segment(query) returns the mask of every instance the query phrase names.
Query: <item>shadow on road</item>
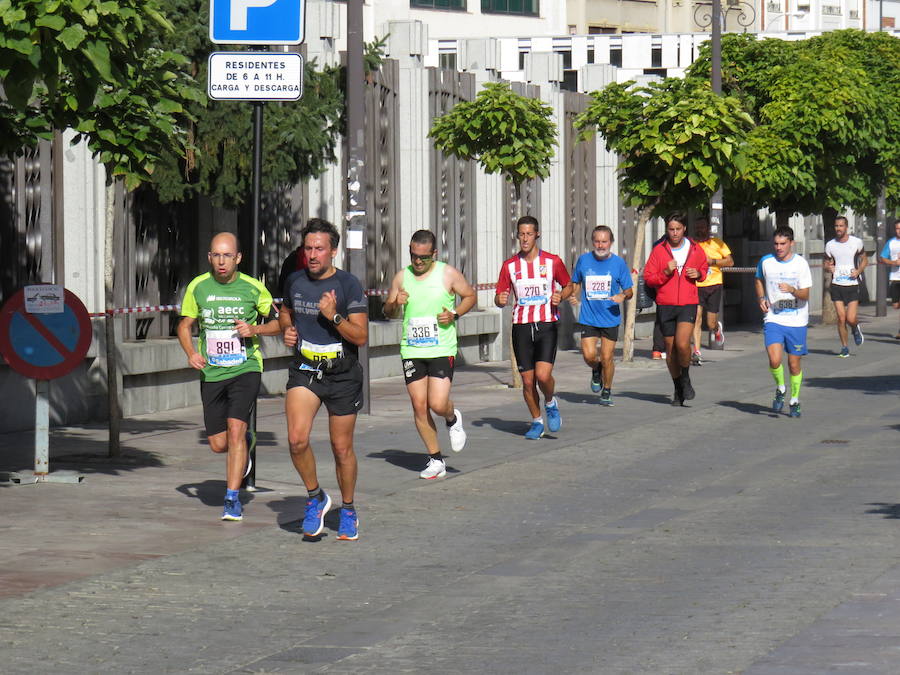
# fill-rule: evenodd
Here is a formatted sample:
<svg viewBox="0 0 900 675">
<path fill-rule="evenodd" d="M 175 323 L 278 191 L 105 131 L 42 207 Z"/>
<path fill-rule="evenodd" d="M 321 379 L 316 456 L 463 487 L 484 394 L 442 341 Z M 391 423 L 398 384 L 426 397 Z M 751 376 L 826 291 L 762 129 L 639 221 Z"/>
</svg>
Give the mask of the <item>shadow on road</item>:
<svg viewBox="0 0 900 675">
<path fill-rule="evenodd" d="M 879 514 L 884 515 L 885 519 L 900 519 L 900 504 L 878 503 L 869 503 L 868 506 L 877 507 L 865 511 L 866 514 Z"/>
<path fill-rule="evenodd" d="M 418 473 L 424 468 L 427 462 L 426 455 L 424 451 L 417 453 L 395 449 L 387 449 L 382 451 L 370 453 L 365 456 L 376 459 L 383 459 L 390 464 L 406 470 Z M 448 473 L 459 473 L 459 470 L 453 468 L 448 464 L 446 469 Z M 443 460 L 448 461 L 448 457 L 445 455 Z"/>
<path fill-rule="evenodd" d="M 103 474 L 113 476 L 147 467 L 162 467 L 164 463 L 159 454 L 127 446 L 122 446 L 118 457 L 108 457 L 108 441 L 81 437 L 68 441 L 65 452 L 54 447 L 55 438 L 50 441 L 50 470 L 61 469 L 74 470 L 86 474 Z M 20 448 L 3 456 L 0 462 L 0 471 L 18 471 L 34 469 L 34 450 L 33 446 Z"/>
<path fill-rule="evenodd" d="M 207 506 L 222 506 L 226 487 L 225 480 L 218 480 L 210 479 L 202 482 L 183 484 L 175 488 L 179 493 L 191 498 L 197 499 L 203 504 Z M 253 501 L 254 495 L 242 490 L 241 503 L 248 504 Z"/>
<path fill-rule="evenodd" d="M 670 404 L 672 400 L 670 395 L 642 392 L 624 391 L 616 393 L 615 396 L 656 403 Z"/>
<path fill-rule="evenodd" d="M 770 407 L 754 403 L 749 403 L 737 401 L 719 401 L 718 405 L 732 408 L 749 414 L 764 415 L 773 418 L 777 418 L 779 414 L 772 411 Z"/>
<path fill-rule="evenodd" d="M 561 392 L 557 391 L 555 396 L 567 402 L 572 403 L 599 404 L 599 394 L 574 393 L 568 392 Z"/>
<path fill-rule="evenodd" d="M 805 378 L 803 382 L 804 386 L 846 390 L 858 390 L 866 394 L 875 395 L 893 392 L 900 390 L 900 378 L 895 374 L 889 375 L 852 376 L 834 377 L 819 377 Z"/>
<path fill-rule="evenodd" d="M 813 349 L 808 349 L 808 354 L 812 354 L 828 356 L 832 356 L 838 359 L 839 350 L 827 349 Z"/>
<path fill-rule="evenodd" d="M 528 429 L 529 423 L 524 421 L 514 420 L 507 420 L 491 417 L 471 421 L 471 425 L 475 427 L 489 427 L 495 430 L 518 436 L 523 436 Z"/>
</svg>

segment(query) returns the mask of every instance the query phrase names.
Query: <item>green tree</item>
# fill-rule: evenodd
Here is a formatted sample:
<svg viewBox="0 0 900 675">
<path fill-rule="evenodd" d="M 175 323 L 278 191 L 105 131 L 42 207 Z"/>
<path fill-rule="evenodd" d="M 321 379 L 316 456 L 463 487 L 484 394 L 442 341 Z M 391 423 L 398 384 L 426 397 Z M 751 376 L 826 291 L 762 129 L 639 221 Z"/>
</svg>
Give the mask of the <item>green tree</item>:
<svg viewBox="0 0 900 675">
<path fill-rule="evenodd" d="M 737 98 L 720 96 L 712 92 L 708 82 L 669 78 L 644 86 L 635 86 L 633 82 L 611 84 L 593 95 L 590 105 L 574 122 L 585 138 L 598 131 L 604 138 L 607 149 L 618 154 L 620 185 L 626 203 L 638 208 L 639 218 L 629 263 L 636 275 L 643 266 L 643 246 L 647 223 L 651 217 L 669 210 L 699 207 L 706 204 L 719 183 L 730 186 L 747 169 L 741 150 L 754 123 Z M 623 345 L 624 360 L 632 361 L 636 302 L 627 305 Z"/>
<path fill-rule="evenodd" d="M 448 112 L 435 120 L 429 133 L 436 148 L 465 160 L 477 160 L 487 174 L 500 173 L 515 186 L 517 195 L 523 182 L 535 178 L 546 178 L 549 174 L 550 162 L 555 152 L 557 128 L 554 121 L 552 108 L 539 100 L 529 98 L 513 92 L 508 83 L 488 82 L 472 101 L 461 102 Z"/>
<path fill-rule="evenodd" d="M 900 142 L 900 113 L 890 101 L 900 100 L 900 41 L 887 34 L 845 30 L 828 32 L 807 40 L 790 42 L 735 34 L 723 35 L 723 92 L 740 98 L 758 124 L 749 136 L 745 153 L 749 170 L 726 198 L 730 203 L 769 208 L 783 220 L 792 213 L 818 213 L 850 207 L 859 212 L 872 212 L 881 189 L 887 189 L 891 203 L 900 198 L 900 175 L 897 164 Z M 686 79 L 707 80 L 710 67 L 708 47 L 704 47 L 698 60 L 689 69 Z"/>
<path fill-rule="evenodd" d="M 182 132 L 185 103 L 199 98 L 192 80 L 185 70 L 186 61 L 176 53 L 158 48 L 156 37 L 172 28 L 154 0 L 0 0 L 0 70 L 5 96 L 0 105 L 0 153 L 13 154 L 43 138 L 50 138 L 55 129 L 74 128 L 112 177 L 121 177 L 130 189 L 149 179 L 162 154 L 182 152 L 185 139 Z"/>
</svg>

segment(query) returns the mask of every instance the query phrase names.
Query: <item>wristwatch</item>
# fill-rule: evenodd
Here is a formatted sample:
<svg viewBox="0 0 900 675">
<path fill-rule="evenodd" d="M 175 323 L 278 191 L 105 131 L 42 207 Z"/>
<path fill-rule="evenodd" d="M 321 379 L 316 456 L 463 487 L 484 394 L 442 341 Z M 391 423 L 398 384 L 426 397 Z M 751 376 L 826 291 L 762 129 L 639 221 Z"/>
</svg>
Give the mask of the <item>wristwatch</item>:
<svg viewBox="0 0 900 675">
<path fill-rule="evenodd" d="M 337 313 L 336 313 L 333 318 L 332 320 L 334 325 L 337 326 L 344 320 L 343 316 Z"/>
<path fill-rule="evenodd" d="M 454 321 L 458 321 L 459 317 L 459 314 L 454 310 L 452 310 L 451 313 L 453 317 Z"/>
</svg>

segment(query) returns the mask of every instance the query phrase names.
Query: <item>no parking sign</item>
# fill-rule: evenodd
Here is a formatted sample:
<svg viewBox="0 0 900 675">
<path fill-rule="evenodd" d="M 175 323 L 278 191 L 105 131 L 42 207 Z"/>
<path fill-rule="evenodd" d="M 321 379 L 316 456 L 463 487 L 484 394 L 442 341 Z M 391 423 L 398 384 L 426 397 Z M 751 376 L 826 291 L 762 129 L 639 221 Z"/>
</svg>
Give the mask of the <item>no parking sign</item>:
<svg viewBox="0 0 900 675">
<path fill-rule="evenodd" d="M 72 472 L 49 473 L 49 380 L 66 375 L 82 362 L 91 344 L 92 330 L 89 316 L 83 304 L 76 295 L 58 285 L 43 284 L 27 286 L 10 297 L 0 310 L 0 352 L 12 369 L 27 377 L 35 379 L 35 470 L 31 472 L 12 472 L 2 477 L 16 483 L 50 482 L 79 482 L 84 477 Z"/>
<path fill-rule="evenodd" d="M 44 284 L 28 286 L 14 294 L 4 305 L 0 313 L 0 352 L 12 368 L 24 376 L 40 380 L 51 380 L 66 375 L 82 362 L 91 344 L 92 332 L 89 316 L 83 304 L 75 294 L 58 285 Z"/>
</svg>

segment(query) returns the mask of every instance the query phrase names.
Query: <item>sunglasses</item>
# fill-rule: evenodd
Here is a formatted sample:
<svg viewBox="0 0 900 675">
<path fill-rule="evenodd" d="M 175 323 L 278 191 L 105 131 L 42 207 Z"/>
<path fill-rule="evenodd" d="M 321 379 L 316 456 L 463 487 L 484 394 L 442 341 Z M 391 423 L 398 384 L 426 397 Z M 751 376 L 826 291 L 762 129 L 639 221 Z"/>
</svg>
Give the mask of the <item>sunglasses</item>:
<svg viewBox="0 0 900 675">
<path fill-rule="evenodd" d="M 433 260 L 433 254 L 423 255 L 414 254 L 411 250 L 409 254 L 412 261 L 417 261 L 427 262 Z"/>
</svg>

